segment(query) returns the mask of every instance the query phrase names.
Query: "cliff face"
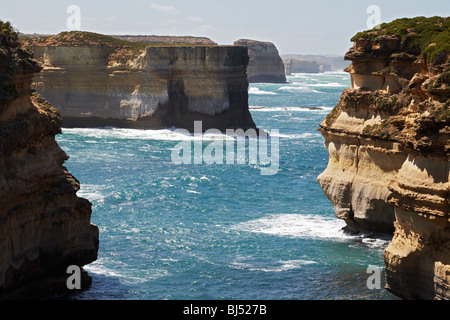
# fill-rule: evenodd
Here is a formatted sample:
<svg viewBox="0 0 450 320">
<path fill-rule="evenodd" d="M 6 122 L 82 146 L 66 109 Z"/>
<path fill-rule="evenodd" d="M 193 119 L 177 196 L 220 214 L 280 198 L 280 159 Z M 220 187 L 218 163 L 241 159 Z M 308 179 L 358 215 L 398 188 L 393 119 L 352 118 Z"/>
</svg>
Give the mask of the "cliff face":
<svg viewBox="0 0 450 320">
<path fill-rule="evenodd" d="M 247 70 L 248 80 L 251 83 L 265 82 L 272 83 L 286 83 L 285 70 L 283 62 L 274 44 L 269 42 L 265 42 L 243 39 L 241 39 L 234 42 L 234 45 L 241 46 L 246 46 L 248 49 L 249 58 L 250 58 Z"/>
<path fill-rule="evenodd" d="M 144 43 L 114 42 L 113 38 L 94 34 L 95 40 L 81 41 L 84 34 L 75 32 L 58 35 L 42 41 L 34 41 L 27 44 L 33 52 L 35 57 L 43 62 L 43 70 L 34 79 L 34 88 L 60 109 L 65 127 L 113 126 L 141 128 L 161 128 L 173 126 L 193 130 L 194 121 L 203 121 L 203 129 L 214 128 L 221 130 L 229 128 L 254 128 L 255 126 L 248 109 L 248 83 L 246 75 L 248 56 L 246 48 L 237 46 L 148 46 Z"/>
<path fill-rule="evenodd" d="M 330 158 L 328 168 L 317 178 L 326 195 L 334 205 L 336 216 L 345 220 L 350 231 L 394 232 L 392 241 L 385 251 L 386 277 L 387 289 L 404 299 L 450 299 L 449 162 L 448 157 L 450 150 L 449 136 L 450 130 L 449 100 L 450 96 L 450 66 L 448 40 L 441 40 L 449 34 L 449 18 L 436 18 L 400 19 L 389 24 L 383 24 L 381 30 L 359 34 L 353 39 L 355 43 L 345 57 L 353 62 L 347 70 L 351 74 L 352 88 L 344 91 L 339 103 L 320 126 Z"/>
<path fill-rule="evenodd" d="M 41 70 L 36 61 L 30 59 L 30 54 L 20 48 L 14 31 L 8 30 L 8 34 L 3 31 L 0 38 L 0 165 L 0 296 L 10 298 L 44 297 L 49 294 L 66 290 L 67 270 L 68 265 L 82 266 L 96 260 L 98 248 L 98 228 L 90 223 L 91 205 L 87 200 L 77 197 L 76 193 L 79 188 L 79 183 L 63 166 L 64 161 L 68 158 L 55 141 L 55 135 L 60 133 L 61 118 L 55 109 L 50 106 L 47 101 L 30 89 L 33 75 Z"/>
</svg>

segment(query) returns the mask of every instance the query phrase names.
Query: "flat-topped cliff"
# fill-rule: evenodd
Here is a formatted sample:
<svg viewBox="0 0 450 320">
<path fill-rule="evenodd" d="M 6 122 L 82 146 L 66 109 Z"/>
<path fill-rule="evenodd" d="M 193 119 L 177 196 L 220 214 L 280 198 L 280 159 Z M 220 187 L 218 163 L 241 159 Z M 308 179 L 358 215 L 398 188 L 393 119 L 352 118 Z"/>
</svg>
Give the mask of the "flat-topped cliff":
<svg viewBox="0 0 450 320">
<path fill-rule="evenodd" d="M 245 46 L 248 48 L 249 60 L 247 71 L 248 79 L 250 83 L 266 82 L 269 83 L 286 83 L 285 68 L 282 60 L 277 49 L 273 43 L 245 39 L 241 39 L 234 42 L 234 45 Z"/>
<path fill-rule="evenodd" d="M 62 164 L 69 158 L 55 140 L 55 135 L 60 133 L 61 118 L 56 109 L 30 88 L 34 74 L 42 70 L 36 61 L 31 58 L 31 54 L 20 47 L 16 33 L 8 23 L 0 22 L 0 74 L 0 259 L 0 298 L 39 298 L 66 290 L 67 268 L 71 265 L 83 266 L 96 260 L 99 242 L 98 237 L 98 228 L 90 223 L 91 213 L 91 203 L 87 200 L 76 196 L 81 184 L 67 170 Z M 85 276 L 84 286 L 89 283 L 90 278 Z"/>
<path fill-rule="evenodd" d="M 177 44 L 202 45 L 217 45 L 217 43 L 206 37 L 184 36 L 172 36 L 150 35 L 111 35 L 115 38 L 127 41 L 135 42 L 154 43 Z"/>
<path fill-rule="evenodd" d="M 43 65 L 42 71 L 34 78 L 33 87 L 52 104 L 58 106 L 63 119 L 63 126 L 68 127 L 112 126 L 150 129 L 155 128 L 175 127 L 193 130 L 194 121 L 203 121 L 203 129 L 214 128 L 221 130 L 229 128 L 256 128 L 248 109 L 248 84 L 246 69 L 249 60 L 246 48 L 241 46 L 193 45 L 172 45 L 131 42 L 89 32 L 65 32 L 55 36 L 28 40 L 25 44 Z"/>
<path fill-rule="evenodd" d="M 334 205 L 336 216 L 346 221 L 348 230 L 355 232 L 393 232 L 393 239 L 385 251 L 386 277 L 387 289 L 404 299 L 450 299 L 450 250 L 449 201 L 450 99 L 450 18 L 427 18 L 421 17 L 413 19 L 400 19 L 388 24 L 381 24 L 382 28 L 359 33 L 353 39 L 354 45 L 344 57 L 353 62 L 347 70 L 351 74 L 352 88 L 344 91 L 338 104 L 320 125 L 320 130 L 325 138 L 325 146 L 329 153 L 329 167 L 317 178 L 326 195 Z"/>
</svg>

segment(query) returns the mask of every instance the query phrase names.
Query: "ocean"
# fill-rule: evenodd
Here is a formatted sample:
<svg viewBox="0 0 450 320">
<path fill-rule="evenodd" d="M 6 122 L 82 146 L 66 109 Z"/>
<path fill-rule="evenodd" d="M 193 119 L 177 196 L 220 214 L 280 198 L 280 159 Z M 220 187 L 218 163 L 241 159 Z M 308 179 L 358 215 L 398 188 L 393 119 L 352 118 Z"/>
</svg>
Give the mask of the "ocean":
<svg viewBox="0 0 450 320">
<path fill-rule="evenodd" d="M 173 153 L 181 144 L 201 143 L 203 151 L 214 143 L 242 143 L 242 139 L 224 134 L 187 135 L 173 128 L 165 130 L 142 130 L 111 128 L 65 129 L 56 138 L 60 146 L 70 157 L 65 166 L 82 183 L 78 195 L 92 202 L 92 222 L 100 229 L 100 246 L 97 260 L 84 268 L 94 279 L 90 288 L 75 295 L 74 299 L 163 300 L 388 300 L 397 298 L 384 289 L 383 249 L 388 245 L 389 239 L 372 238 L 368 235 L 346 235 L 341 230 L 346 224 L 334 216 L 333 208 L 315 178 L 327 167 L 328 157 L 323 138 L 317 130 L 320 123 L 338 102 L 342 91 L 350 86 L 349 74 L 342 72 L 328 72 L 319 74 L 296 74 L 289 76 L 286 84 L 251 84 L 249 88 L 250 111 L 257 126 L 270 134 L 266 144 L 278 143 L 276 172 L 262 174 L 263 163 L 252 163 L 247 156 L 242 162 L 190 163 L 174 164 Z M 244 138 L 244 149 L 253 141 Z M 227 156 L 220 153 L 216 148 L 214 156 Z"/>
</svg>

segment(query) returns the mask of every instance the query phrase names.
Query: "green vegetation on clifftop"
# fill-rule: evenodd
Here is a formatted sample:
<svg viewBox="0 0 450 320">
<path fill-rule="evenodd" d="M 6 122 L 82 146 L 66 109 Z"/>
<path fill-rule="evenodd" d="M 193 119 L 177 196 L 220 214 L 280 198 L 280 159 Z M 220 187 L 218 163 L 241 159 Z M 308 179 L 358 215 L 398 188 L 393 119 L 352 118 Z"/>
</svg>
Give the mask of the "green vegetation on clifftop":
<svg viewBox="0 0 450 320">
<path fill-rule="evenodd" d="M 132 41 L 123 40 L 112 36 L 91 32 L 83 31 L 65 31 L 56 35 L 39 37 L 37 38 L 24 38 L 24 42 L 26 46 L 56 46 L 60 45 L 79 46 L 109 46 L 111 47 L 127 49 L 139 51 L 151 46 L 195 46 L 198 44 L 172 43 L 160 43 Z"/>
<path fill-rule="evenodd" d="M 154 47 L 169 46 L 173 47 L 180 46 L 202 46 L 202 44 L 170 43 L 156 43 L 150 42 L 128 41 L 111 36 L 92 32 L 82 31 L 66 31 L 55 35 L 43 36 L 36 38 L 24 37 L 20 38 L 25 48 L 38 47 L 54 47 L 59 46 L 82 47 L 114 47 L 115 53 L 111 55 L 111 60 L 126 62 L 127 60 L 135 58 L 148 47 Z M 209 44 L 206 46 L 215 46 Z"/>
<path fill-rule="evenodd" d="M 11 23 L 0 20 L 0 102 L 14 98 L 17 93 L 15 84 L 11 81 L 14 75 L 19 69 L 21 73 L 33 73 L 40 70 L 37 61 L 31 59 L 31 54 L 22 48 L 16 30 L 12 27 Z"/>
<path fill-rule="evenodd" d="M 10 22 L 4 22 L 0 19 L 0 48 L 3 50 L 7 50 L 16 48 L 19 46 L 18 35 L 16 31 L 12 27 Z"/>
<path fill-rule="evenodd" d="M 450 17 L 439 17 L 435 16 L 429 18 L 425 17 L 407 18 L 398 19 L 391 22 L 381 24 L 379 29 L 375 28 L 357 33 L 351 40 L 354 41 L 361 39 L 374 41 L 380 36 L 393 36 L 398 37 L 401 41 L 401 45 L 400 50 L 405 52 L 414 53 L 420 57 L 426 57 L 428 63 L 432 63 L 437 54 L 444 52 L 450 52 Z"/>
</svg>

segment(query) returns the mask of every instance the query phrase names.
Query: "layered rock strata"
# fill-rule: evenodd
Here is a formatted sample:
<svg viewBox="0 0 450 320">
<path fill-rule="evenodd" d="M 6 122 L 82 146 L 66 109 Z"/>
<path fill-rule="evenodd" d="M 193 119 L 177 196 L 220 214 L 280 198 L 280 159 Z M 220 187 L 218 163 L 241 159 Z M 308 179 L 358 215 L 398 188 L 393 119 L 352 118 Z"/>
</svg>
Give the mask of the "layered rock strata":
<svg viewBox="0 0 450 320">
<path fill-rule="evenodd" d="M 355 232 L 393 232 L 393 239 L 384 252 L 387 289 L 404 299 L 450 299 L 449 159 L 450 143 L 450 64 L 448 42 L 450 23 L 449 18 L 435 18 L 398 19 L 390 24 L 383 24 L 381 29 L 359 34 L 353 39 L 355 43 L 345 57 L 353 62 L 347 70 L 351 74 L 352 88 L 344 91 L 338 104 L 320 126 L 330 158 L 328 168 L 317 178 L 326 195 L 334 205 L 336 216 L 346 221 L 348 230 Z"/>
<path fill-rule="evenodd" d="M 248 48 L 249 62 L 247 70 L 248 80 L 251 83 L 286 83 L 285 70 L 283 62 L 276 47 L 273 43 L 245 39 L 241 39 L 234 42 L 234 45 L 241 46 L 245 46 Z"/>
<path fill-rule="evenodd" d="M 248 108 L 248 82 L 246 74 L 248 59 L 247 48 L 238 46 L 215 46 L 159 45 L 149 46 L 145 43 L 132 43 L 97 34 L 72 32 L 62 34 L 42 40 L 36 40 L 26 43 L 36 58 L 42 62 L 44 68 L 34 79 L 33 87 L 53 105 L 57 105 L 62 115 L 64 127 L 114 126 L 147 129 L 175 127 L 193 130 L 195 121 L 203 121 L 203 129 L 214 128 L 225 130 L 229 128 L 256 128 Z M 89 36 L 89 41 L 84 40 Z"/>
<path fill-rule="evenodd" d="M 55 135 L 60 133 L 61 118 L 57 111 L 44 99 L 30 89 L 34 74 L 41 69 L 35 60 L 30 59 L 30 53 L 20 48 L 15 32 L 2 26 L 0 56 L 0 204 L 0 297 L 19 299 L 44 297 L 67 290 L 66 281 L 69 276 L 66 272 L 69 265 L 81 267 L 96 260 L 99 242 L 98 228 L 90 223 L 91 205 L 88 200 L 79 198 L 76 194 L 81 184 L 67 171 L 63 164 L 68 157 L 55 140 Z M 90 284 L 90 278 L 83 272 L 83 287 Z"/>
</svg>

